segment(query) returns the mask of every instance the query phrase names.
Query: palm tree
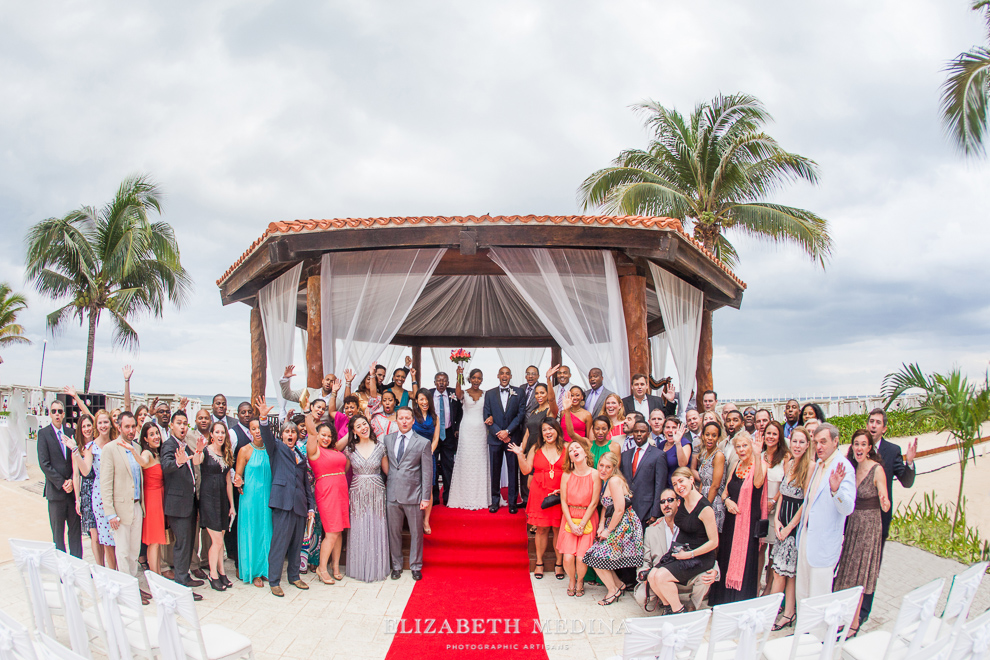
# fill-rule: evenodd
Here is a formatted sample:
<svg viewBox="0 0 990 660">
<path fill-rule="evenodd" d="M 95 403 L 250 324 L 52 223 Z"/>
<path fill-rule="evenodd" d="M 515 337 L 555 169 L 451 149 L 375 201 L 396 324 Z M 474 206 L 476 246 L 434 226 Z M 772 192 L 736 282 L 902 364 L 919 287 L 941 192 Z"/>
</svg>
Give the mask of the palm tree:
<svg viewBox="0 0 990 660">
<path fill-rule="evenodd" d="M 949 63 L 945 69 L 949 75 L 942 86 L 941 107 L 943 124 L 957 146 L 967 155 L 982 155 L 984 151 L 983 139 L 987 126 L 988 99 L 990 92 L 990 48 L 975 46 L 970 51 L 962 53 Z M 972 4 L 972 10 L 982 12 L 990 33 L 990 0 L 975 0 Z"/>
<path fill-rule="evenodd" d="M 113 200 L 100 210 L 89 206 L 81 207 L 60 218 L 49 218 L 33 226 L 27 236 L 27 277 L 39 292 L 55 300 L 68 298 L 69 302 L 47 316 L 47 327 L 53 335 L 59 333 L 70 318 L 76 317 L 81 325 L 88 323 L 88 345 L 83 388 L 89 391 L 97 327 L 104 309 L 114 321 L 113 344 L 125 348 L 137 348 L 140 340 L 130 321 L 143 312 L 161 318 L 166 301 L 180 308 L 191 289 L 191 280 L 180 262 L 180 253 L 172 228 L 168 223 L 149 219 L 150 212 L 161 213 L 160 189 L 144 175 L 126 178 L 121 184 Z"/>
<path fill-rule="evenodd" d="M 0 348 L 15 344 L 30 344 L 30 340 L 24 335 L 24 327 L 15 321 L 19 313 L 27 308 L 26 298 L 21 294 L 13 293 L 11 287 L 6 283 L 0 283 Z M 4 362 L 0 357 L 0 363 Z"/>
<path fill-rule="evenodd" d="M 809 211 L 764 201 L 787 183 L 798 180 L 818 183 L 818 166 L 813 160 L 784 150 L 761 128 L 772 118 L 758 99 L 748 94 L 733 94 L 697 105 L 689 118 L 651 101 L 633 106 L 644 115 L 652 137 L 645 150 L 633 149 L 621 152 L 610 167 L 596 171 L 584 181 L 579 190 L 579 201 L 586 210 L 591 205 L 611 214 L 665 216 L 679 219 L 710 252 L 731 267 L 738 263 L 738 253 L 724 233 L 728 231 L 757 237 L 771 242 L 796 244 L 823 267 L 832 247 L 826 220 Z M 697 393 L 711 389 L 712 312 L 704 311 L 697 374 Z"/>
<path fill-rule="evenodd" d="M 982 385 L 972 384 L 961 373 L 959 368 L 953 368 L 947 375 L 937 374 L 925 375 L 917 364 L 904 365 L 899 372 L 888 374 L 883 380 L 883 394 L 886 398 L 885 408 L 889 408 L 896 398 L 908 390 L 917 389 L 923 393 L 920 405 L 909 412 L 916 418 L 933 420 L 940 432 L 948 431 L 951 439 L 955 440 L 960 459 L 960 477 L 952 529 L 953 536 L 963 502 L 963 490 L 966 468 L 971 454 L 975 460 L 973 446 L 981 436 L 981 427 L 990 417 L 990 379 L 986 379 Z"/>
</svg>

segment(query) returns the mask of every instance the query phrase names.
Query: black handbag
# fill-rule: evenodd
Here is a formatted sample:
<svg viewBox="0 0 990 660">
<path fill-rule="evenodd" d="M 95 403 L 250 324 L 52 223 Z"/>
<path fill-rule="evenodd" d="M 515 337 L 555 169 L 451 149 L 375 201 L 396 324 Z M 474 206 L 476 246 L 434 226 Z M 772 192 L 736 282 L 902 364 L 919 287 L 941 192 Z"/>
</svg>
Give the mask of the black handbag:
<svg viewBox="0 0 990 660">
<path fill-rule="evenodd" d="M 769 519 L 761 519 L 753 521 L 752 537 L 760 539 L 765 538 L 769 533 Z"/>
<path fill-rule="evenodd" d="M 614 514 L 614 503 L 606 507 L 604 511 L 604 518 L 611 518 Z M 625 496 L 624 500 L 625 502 L 625 508 L 627 509 L 631 508 L 632 504 L 632 500 L 629 496 Z"/>
<path fill-rule="evenodd" d="M 541 505 L 541 509 L 548 509 L 561 504 L 561 499 L 559 493 L 557 493 L 548 495 L 542 502 Z"/>
</svg>

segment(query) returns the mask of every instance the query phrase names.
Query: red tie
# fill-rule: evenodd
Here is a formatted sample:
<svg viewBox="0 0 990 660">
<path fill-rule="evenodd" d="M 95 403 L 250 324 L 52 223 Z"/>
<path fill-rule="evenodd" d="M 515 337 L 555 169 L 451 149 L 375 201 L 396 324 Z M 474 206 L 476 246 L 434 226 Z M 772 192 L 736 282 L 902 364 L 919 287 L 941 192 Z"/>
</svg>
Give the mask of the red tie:
<svg viewBox="0 0 990 660">
<path fill-rule="evenodd" d="M 641 448 L 637 447 L 632 466 L 632 474 L 634 478 L 636 473 L 638 466 L 640 456 Z"/>
</svg>

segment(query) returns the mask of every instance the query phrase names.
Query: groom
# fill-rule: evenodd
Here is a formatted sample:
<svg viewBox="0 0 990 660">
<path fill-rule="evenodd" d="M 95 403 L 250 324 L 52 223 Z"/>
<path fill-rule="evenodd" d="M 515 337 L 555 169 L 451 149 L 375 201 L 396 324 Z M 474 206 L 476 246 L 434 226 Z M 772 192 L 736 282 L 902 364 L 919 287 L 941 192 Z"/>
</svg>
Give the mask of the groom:
<svg viewBox="0 0 990 660">
<path fill-rule="evenodd" d="M 504 365 L 498 372 L 499 387 L 488 390 L 485 394 L 483 409 L 483 416 L 488 427 L 488 441 L 491 472 L 491 486 L 492 504 L 489 509 L 492 514 L 499 510 L 500 496 L 500 481 L 503 457 L 507 462 L 509 514 L 517 513 L 517 493 L 518 471 L 516 454 L 505 450 L 510 442 L 520 444 L 526 414 L 524 398 L 517 389 L 510 385 L 511 370 Z"/>
<path fill-rule="evenodd" d="M 386 484 L 386 510 L 391 568 L 391 578 L 395 580 L 401 577 L 403 565 L 402 540 L 403 519 L 408 522 L 411 543 L 409 562 L 413 579 L 419 581 L 422 577 L 424 520 L 424 511 L 429 504 L 433 479 L 433 458 L 431 442 L 412 430 L 414 420 L 412 410 L 407 406 L 398 409 L 396 420 L 398 431 L 385 436 L 384 442 L 390 467 Z"/>
</svg>

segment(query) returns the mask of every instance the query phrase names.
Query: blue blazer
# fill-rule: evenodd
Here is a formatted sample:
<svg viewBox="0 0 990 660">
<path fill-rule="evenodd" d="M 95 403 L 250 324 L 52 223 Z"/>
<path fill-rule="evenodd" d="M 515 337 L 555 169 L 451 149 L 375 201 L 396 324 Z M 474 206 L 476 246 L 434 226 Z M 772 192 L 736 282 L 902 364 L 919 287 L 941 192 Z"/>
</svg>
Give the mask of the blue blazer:
<svg viewBox="0 0 990 660">
<path fill-rule="evenodd" d="M 641 455 L 634 478 L 632 474 L 632 466 L 636 446 L 621 453 L 621 471 L 632 492 L 632 507 L 645 527 L 650 518 L 663 518 L 660 501 L 662 491 L 667 487 L 668 471 L 666 453 L 660 450 L 648 440 Z"/>
<path fill-rule="evenodd" d="M 524 395 L 516 388 L 510 385 L 510 391 L 506 407 L 503 410 L 500 394 L 500 386 L 486 391 L 483 406 L 483 419 L 493 418 L 493 424 L 488 427 L 488 444 L 494 446 L 503 445 L 502 441 L 495 435 L 502 430 L 508 430 L 511 441 L 520 442 L 525 420 L 525 406 Z"/>
<path fill-rule="evenodd" d="M 307 483 L 307 461 L 296 452 L 274 437 L 268 424 L 263 422 L 260 428 L 265 447 L 270 459 L 272 474 L 272 482 L 269 506 L 273 509 L 289 511 L 297 515 L 305 517 L 309 510 L 315 510 L 315 498 Z"/>
</svg>

